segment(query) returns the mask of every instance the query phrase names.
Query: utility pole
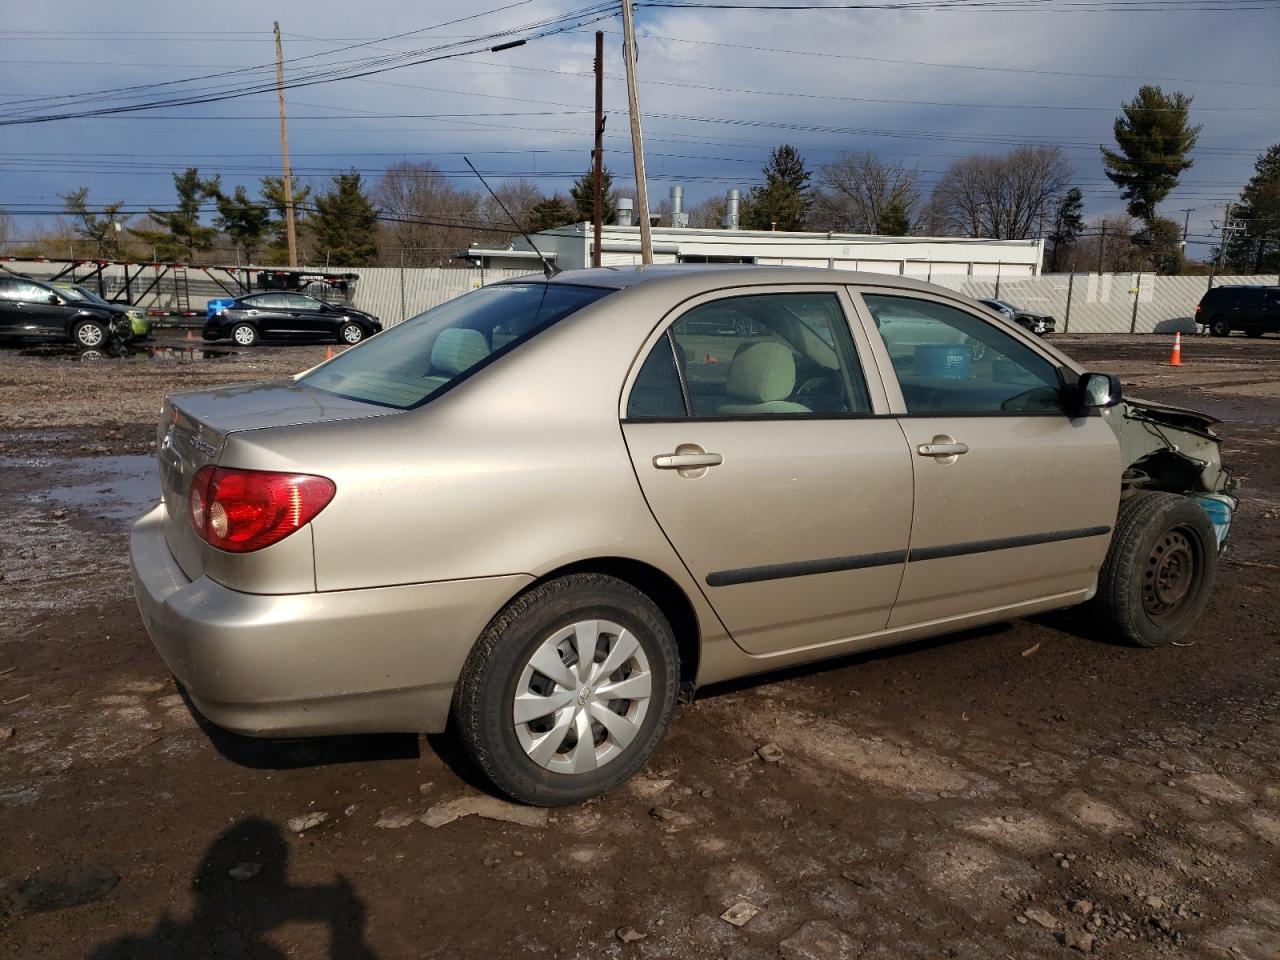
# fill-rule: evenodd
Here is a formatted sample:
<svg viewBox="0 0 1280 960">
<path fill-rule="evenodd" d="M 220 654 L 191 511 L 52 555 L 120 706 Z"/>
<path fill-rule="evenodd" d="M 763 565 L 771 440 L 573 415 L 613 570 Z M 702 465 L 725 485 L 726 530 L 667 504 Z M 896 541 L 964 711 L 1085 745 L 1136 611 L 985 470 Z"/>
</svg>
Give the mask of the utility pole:
<svg viewBox="0 0 1280 960">
<path fill-rule="evenodd" d="M 594 174 L 593 199 L 593 234 L 592 267 L 600 267 L 602 256 L 602 225 L 603 211 L 602 182 L 603 166 L 602 159 L 604 123 L 603 104 L 603 76 L 604 38 L 603 31 L 595 31 L 595 132 L 593 162 Z"/>
<path fill-rule="evenodd" d="M 636 72 L 636 50 L 634 36 L 634 18 L 632 0 L 621 0 L 623 19 L 624 46 L 634 167 L 637 184 L 637 201 L 640 217 L 641 260 L 644 265 L 653 264 L 652 238 L 649 220 L 646 177 L 644 165 L 643 144 L 638 99 Z"/>
<path fill-rule="evenodd" d="M 1221 225 L 1219 255 L 1209 276 L 1208 289 L 1212 290 L 1215 277 L 1224 267 L 1228 233 L 1231 229 L 1231 217 L 1230 212 L 1232 204 L 1226 201 L 1223 205 L 1223 219 Z"/>
<path fill-rule="evenodd" d="M 1107 227 L 1104 223 L 1100 228 L 1099 245 L 1098 255 L 1097 272 L 1100 276 L 1103 273 L 1105 246 Z"/>
<path fill-rule="evenodd" d="M 1189 219 L 1190 213 L 1196 208 L 1183 208 L 1182 212 L 1184 212 L 1184 227 L 1182 235 L 1181 245 L 1184 251 L 1186 247 L 1189 233 Z"/>
<path fill-rule="evenodd" d="M 287 138 L 287 129 L 284 88 L 282 46 L 281 33 L 278 20 L 274 24 L 274 33 L 276 54 L 277 82 L 283 174 L 282 181 L 283 186 L 289 267 L 297 267 L 297 252 L 295 218 Z"/>
</svg>

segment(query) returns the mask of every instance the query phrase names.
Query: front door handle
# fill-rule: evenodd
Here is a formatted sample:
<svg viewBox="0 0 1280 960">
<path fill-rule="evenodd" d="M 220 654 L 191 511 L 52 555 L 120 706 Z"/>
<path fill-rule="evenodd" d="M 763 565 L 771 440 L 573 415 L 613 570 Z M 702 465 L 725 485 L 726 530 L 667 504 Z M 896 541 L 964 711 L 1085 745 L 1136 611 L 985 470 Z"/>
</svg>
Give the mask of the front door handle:
<svg viewBox="0 0 1280 960">
<path fill-rule="evenodd" d="M 959 456 L 969 452 L 969 446 L 965 443 L 956 441 L 952 437 L 944 435 L 936 435 L 931 442 L 918 445 L 917 452 L 920 456 L 935 458 L 940 462 L 951 463 Z"/>
<path fill-rule="evenodd" d="M 653 460 L 654 466 L 659 469 L 675 469 L 679 470 L 705 468 L 722 464 L 723 458 L 719 453 L 675 453 L 655 456 Z"/>
</svg>

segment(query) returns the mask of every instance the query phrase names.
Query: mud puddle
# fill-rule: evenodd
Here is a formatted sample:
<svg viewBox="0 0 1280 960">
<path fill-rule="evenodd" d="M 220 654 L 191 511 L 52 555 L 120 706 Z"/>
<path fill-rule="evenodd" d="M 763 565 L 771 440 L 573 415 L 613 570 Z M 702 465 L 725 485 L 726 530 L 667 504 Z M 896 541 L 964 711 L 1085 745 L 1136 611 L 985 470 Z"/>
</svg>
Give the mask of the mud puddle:
<svg viewBox="0 0 1280 960">
<path fill-rule="evenodd" d="M 236 356 L 238 351 L 197 346 L 139 344 L 107 349 L 78 349 L 69 345 L 59 344 L 26 348 L 19 351 L 19 356 L 49 360 L 58 360 L 66 362 L 96 362 L 122 359 L 163 361 L 185 363 L 189 362 L 219 360 Z"/>
<path fill-rule="evenodd" d="M 126 525 L 151 508 L 161 497 L 155 459 L 147 455 L 121 455 L 123 456 L 81 457 L 54 460 L 46 458 L 0 457 L 0 468 L 37 466 L 47 469 L 54 468 L 61 483 L 46 490 L 28 495 L 27 500 L 35 504 L 53 504 L 64 509 L 82 513 L 111 522 Z"/>
</svg>

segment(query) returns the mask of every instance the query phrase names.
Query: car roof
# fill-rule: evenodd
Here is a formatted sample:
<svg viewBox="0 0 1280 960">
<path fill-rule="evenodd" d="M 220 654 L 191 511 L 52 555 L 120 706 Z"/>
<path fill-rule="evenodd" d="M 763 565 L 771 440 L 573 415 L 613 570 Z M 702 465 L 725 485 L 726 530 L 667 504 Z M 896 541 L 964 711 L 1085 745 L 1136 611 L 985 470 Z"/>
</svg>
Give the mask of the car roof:
<svg viewBox="0 0 1280 960">
<path fill-rule="evenodd" d="M 711 291 L 723 288 L 727 284 L 804 283 L 866 284 L 927 292 L 940 290 L 936 286 L 906 276 L 815 267 L 801 267 L 746 264 L 733 265 L 711 264 L 658 264 L 642 266 L 606 267 L 561 271 L 546 282 L 621 289 L 638 285 L 677 284 Z M 541 274 L 532 274 L 502 282 L 513 283 L 546 280 Z"/>
</svg>

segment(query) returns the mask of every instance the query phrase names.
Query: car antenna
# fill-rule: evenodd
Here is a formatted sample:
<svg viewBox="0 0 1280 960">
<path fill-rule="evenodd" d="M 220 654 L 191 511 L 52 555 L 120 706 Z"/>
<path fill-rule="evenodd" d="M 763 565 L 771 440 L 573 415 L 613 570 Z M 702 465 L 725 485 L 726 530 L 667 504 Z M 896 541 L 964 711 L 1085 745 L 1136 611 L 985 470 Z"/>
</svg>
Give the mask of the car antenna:
<svg viewBox="0 0 1280 960">
<path fill-rule="evenodd" d="M 536 246 L 520 224 L 503 203 L 472 164 L 468 158 L 464 156 L 464 161 L 511 221 L 541 261 L 544 273 L 547 279 L 551 279 L 559 273 L 560 269 L 552 265 Z"/>
</svg>

